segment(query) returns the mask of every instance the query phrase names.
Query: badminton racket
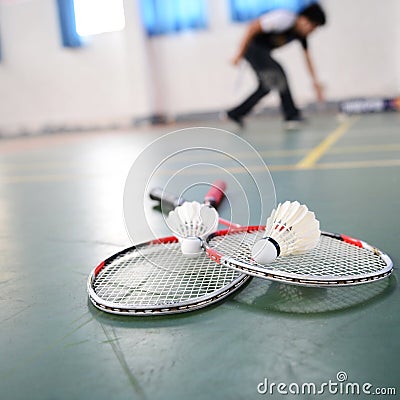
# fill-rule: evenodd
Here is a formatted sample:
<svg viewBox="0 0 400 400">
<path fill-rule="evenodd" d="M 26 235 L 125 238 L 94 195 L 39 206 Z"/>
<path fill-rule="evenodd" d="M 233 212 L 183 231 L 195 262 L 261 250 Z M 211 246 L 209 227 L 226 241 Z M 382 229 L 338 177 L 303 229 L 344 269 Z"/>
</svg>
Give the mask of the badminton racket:
<svg viewBox="0 0 400 400">
<path fill-rule="evenodd" d="M 278 258 L 270 264 L 262 265 L 255 262 L 252 257 L 252 249 L 255 243 L 261 239 L 265 233 L 265 227 L 261 226 L 236 228 L 217 232 L 209 236 L 203 244 L 206 254 L 219 264 L 232 268 L 240 272 L 261 278 L 301 286 L 309 286 L 328 287 L 354 285 L 367 283 L 385 278 L 391 274 L 393 267 L 393 262 L 387 254 L 363 241 L 344 235 L 325 232 L 321 232 L 320 240 L 314 249 L 302 254 L 294 254 Z"/>
<path fill-rule="evenodd" d="M 88 296 L 93 305 L 104 312 L 115 314 L 137 316 L 150 316 L 182 313 L 203 308 L 222 300 L 242 287 L 252 277 L 222 265 L 218 266 L 204 253 L 195 258 L 189 258 L 184 256 L 181 251 L 181 246 L 176 237 L 171 236 L 142 243 L 124 250 L 108 258 L 93 269 L 88 278 L 87 285 Z M 223 197 L 216 193 L 217 189 L 213 186 L 206 195 L 205 200 L 209 202 L 211 196 L 217 206 Z"/>
</svg>

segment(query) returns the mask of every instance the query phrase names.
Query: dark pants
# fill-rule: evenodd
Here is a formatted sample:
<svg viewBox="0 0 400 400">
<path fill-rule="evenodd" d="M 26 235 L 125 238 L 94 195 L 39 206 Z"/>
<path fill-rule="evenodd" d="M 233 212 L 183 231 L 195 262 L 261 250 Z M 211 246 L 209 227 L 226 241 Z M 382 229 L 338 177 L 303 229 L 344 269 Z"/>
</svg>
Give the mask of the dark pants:
<svg viewBox="0 0 400 400">
<path fill-rule="evenodd" d="M 299 112 L 294 103 L 288 84 L 285 72 L 279 63 L 275 61 L 264 47 L 251 43 L 245 54 L 245 59 L 249 62 L 256 74 L 259 84 L 257 89 L 242 103 L 233 109 L 229 110 L 229 114 L 235 118 L 241 119 L 250 112 L 253 107 L 266 95 L 273 89 L 278 89 L 281 101 L 281 109 L 285 120 L 295 119 L 299 117 Z"/>
</svg>

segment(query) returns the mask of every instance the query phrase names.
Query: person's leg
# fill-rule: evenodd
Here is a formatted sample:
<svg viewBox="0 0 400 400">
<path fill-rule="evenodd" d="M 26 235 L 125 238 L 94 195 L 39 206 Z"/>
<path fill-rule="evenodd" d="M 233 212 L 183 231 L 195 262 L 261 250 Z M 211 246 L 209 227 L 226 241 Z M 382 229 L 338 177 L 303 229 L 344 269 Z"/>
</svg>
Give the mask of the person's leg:
<svg viewBox="0 0 400 400">
<path fill-rule="evenodd" d="M 260 78 L 260 74 L 266 67 L 265 56 L 266 52 L 264 48 L 253 44 L 250 44 L 245 54 L 245 58 L 249 63 L 258 77 L 259 84 L 256 90 L 247 98 L 243 102 L 237 106 L 227 111 L 227 116 L 234 121 L 243 127 L 243 122 L 242 120 L 263 97 L 270 92 L 270 88 L 265 85 L 264 81 Z"/>
<path fill-rule="evenodd" d="M 264 84 L 278 90 L 280 95 L 281 103 L 281 110 L 285 120 L 297 120 L 301 119 L 300 112 L 296 106 L 292 97 L 287 78 L 282 66 L 269 55 L 268 54 L 266 62 L 267 68 L 261 74 L 261 78 L 264 82 Z"/>
<path fill-rule="evenodd" d="M 269 93 L 270 89 L 265 87 L 261 80 L 259 81 L 259 85 L 257 89 L 246 99 L 242 103 L 236 107 L 227 112 L 229 118 L 236 120 L 240 120 L 251 111 L 251 110 L 265 95 Z"/>
<path fill-rule="evenodd" d="M 292 97 L 290 89 L 287 81 L 286 79 L 286 84 L 279 92 L 280 97 L 281 101 L 281 109 L 283 114 L 286 121 L 291 120 L 301 120 L 301 114 L 299 110 L 296 106 Z"/>
</svg>

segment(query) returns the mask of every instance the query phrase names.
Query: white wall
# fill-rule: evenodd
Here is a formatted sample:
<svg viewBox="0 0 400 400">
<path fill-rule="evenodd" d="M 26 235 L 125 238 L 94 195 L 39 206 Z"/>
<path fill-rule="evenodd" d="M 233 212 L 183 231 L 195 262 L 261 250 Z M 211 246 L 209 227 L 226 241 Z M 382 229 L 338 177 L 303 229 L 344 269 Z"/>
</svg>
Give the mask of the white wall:
<svg viewBox="0 0 400 400">
<path fill-rule="evenodd" d="M 130 1 L 126 1 L 127 26 L 124 31 L 104 34 L 88 38 L 86 46 L 78 49 L 62 48 L 61 43 L 56 4 L 56 0 L 28 0 L 2 3 L 0 10 L 0 23 L 2 34 L 3 61 L 0 65 L 0 85 L 2 93 L 0 107 L 0 130 L 36 129 L 45 126 L 102 124 L 130 120 L 133 115 L 147 114 L 152 110 L 147 96 L 148 88 L 146 46 L 134 3 Z"/>
<path fill-rule="evenodd" d="M 395 56 L 399 49 L 400 43 L 395 39 L 398 26 L 398 0 L 355 0 L 347 1 L 337 0 L 325 2 L 330 21 L 329 26 L 315 39 L 318 52 L 318 66 L 328 85 L 328 95 L 333 98 L 340 98 L 350 96 L 367 96 L 396 94 L 395 83 L 399 76 L 400 70 L 396 67 Z"/>
<path fill-rule="evenodd" d="M 191 112 L 213 111 L 230 106 L 241 99 L 254 88 L 255 83 L 250 69 L 243 70 L 240 88 L 233 88 L 240 72 L 229 64 L 246 25 L 230 23 L 227 0 L 208 0 L 210 23 L 209 30 L 148 39 L 143 33 L 139 19 L 137 3 L 132 0 L 125 0 L 126 27 L 124 31 L 104 34 L 91 37 L 84 48 L 68 49 L 61 47 L 55 0 L 16 0 L 0 3 L 0 26 L 2 34 L 3 61 L 0 65 L 0 131 L 17 132 L 23 128 L 32 130 L 51 125 L 104 125 L 112 122 L 129 123 L 132 119 L 157 113 L 177 114 Z M 310 39 L 311 49 L 320 78 L 325 83 L 328 100 L 354 96 L 395 95 L 400 92 L 400 5 L 398 0 L 324 0 L 323 4 L 327 11 L 329 23 Z M 276 56 L 286 68 L 297 102 L 304 104 L 314 100 L 311 84 L 306 71 L 300 47 L 296 42 L 276 52 Z M 263 104 L 277 105 L 277 96 L 269 96 Z"/>
</svg>

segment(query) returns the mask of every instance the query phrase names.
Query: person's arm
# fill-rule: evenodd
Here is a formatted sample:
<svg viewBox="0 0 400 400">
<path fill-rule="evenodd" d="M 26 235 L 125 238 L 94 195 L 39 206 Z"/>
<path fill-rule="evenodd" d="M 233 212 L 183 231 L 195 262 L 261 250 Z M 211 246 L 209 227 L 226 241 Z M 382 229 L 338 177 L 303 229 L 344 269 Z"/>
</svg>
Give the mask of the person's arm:
<svg viewBox="0 0 400 400">
<path fill-rule="evenodd" d="M 240 44 L 239 49 L 232 61 L 234 65 L 238 65 L 238 64 L 243 57 L 246 51 L 249 44 L 254 37 L 262 31 L 261 25 L 259 20 L 258 19 L 254 21 L 248 26 L 248 27 L 242 40 Z"/>
<path fill-rule="evenodd" d="M 317 98 L 319 102 L 323 102 L 325 100 L 324 97 L 323 88 L 321 84 L 319 82 L 317 78 L 314 66 L 309 52 L 308 49 L 304 49 L 304 53 L 307 67 L 311 77 L 315 91 Z"/>
</svg>

